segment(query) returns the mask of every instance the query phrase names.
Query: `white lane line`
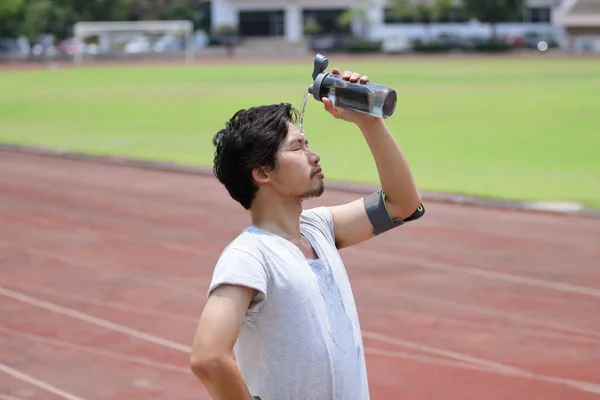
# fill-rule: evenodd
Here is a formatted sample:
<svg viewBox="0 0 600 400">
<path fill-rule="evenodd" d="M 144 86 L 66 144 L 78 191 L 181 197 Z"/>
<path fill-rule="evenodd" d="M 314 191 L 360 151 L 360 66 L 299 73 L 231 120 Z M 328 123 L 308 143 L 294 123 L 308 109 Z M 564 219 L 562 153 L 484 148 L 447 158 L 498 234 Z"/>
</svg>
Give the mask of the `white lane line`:
<svg viewBox="0 0 600 400">
<path fill-rule="evenodd" d="M 155 361 L 147 358 L 126 355 L 98 348 L 76 344 L 72 342 L 51 338 L 44 336 L 33 334 L 7 328 L 0 327 L 0 332 L 16 337 L 20 339 L 24 338 L 35 342 L 47 344 L 53 346 L 60 347 L 68 349 L 102 356 L 122 361 L 131 362 L 154 368 L 187 374 L 191 373 L 189 369 L 174 365 Z"/>
<path fill-rule="evenodd" d="M 73 394 L 65 391 L 54 386 L 48 383 L 28 375 L 8 366 L 7 364 L 0 363 L 0 371 L 5 373 L 15 378 L 28 383 L 39 388 L 56 395 L 64 399 L 69 400 L 84 400 L 84 399 Z"/>
<path fill-rule="evenodd" d="M 10 282 L 8 285 L 13 288 L 40 293 L 48 294 L 52 296 L 98 306 L 126 312 L 136 313 L 185 322 L 197 324 L 198 319 L 186 315 L 155 311 L 123 304 L 121 303 L 97 299 L 79 295 L 69 294 L 51 289 L 28 284 Z"/>
<path fill-rule="evenodd" d="M 415 342 L 408 341 L 385 335 L 375 332 L 363 330 L 363 337 L 402 347 L 446 357 L 472 364 L 488 368 L 494 371 L 517 372 L 519 370 L 510 366 L 484 359 L 470 356 L 464 354 L 425 345 Z"/>
<path fill-rule="evenodd" d="M 573 343 L 600 344 L 600 339 L 573 335 L 569 333 L 553 332 L 552 330 L 531 328 L 516 327 L 508 325 L 488 322 L 464 320 L 456 317 L 450 317 L 434 313 L 419 311 L 393 310 L 383 310 L 373 307 L 368 307 L 371 312 L 388 315 L 408 317 L 412 318 L 416 316 L 421 316 L 451 325 L 476 329 L 498 332 L 504 334 L 513 335 L 532 336 L 538 339 L 542 338 L 546 339 L 567 341 Z"/>
<path fill-rule="evenodd" d="M 65 266 L 77 269 L 83 268 L 97 272 L 103 276 L 116 277 L 120 279 L 124 279 L 149 285 L 164 287 L 170 289 L 171 293 L 184 294 L 189 297 L 196 297 L 206 301 L 206 295 L 191 286 L 184 285 L 154 278 L 148 278 L 135 275 L 130 275 L 121 273 L 114 270 L 108 270 L 94 263 L 87 262 L 82 260 L 74 261 L 73 257 L 69 257 L 49 251 L 41 250 L 28 249 L 24 251 L 28 256 L 31 255 L 40 258 L 42 262 L 48 260 L 57 261 L 62 264 L 60 268 Z M 15 244 L 0 240 L 0 247 L 10 247 L 22 250 Z M 199 277 L 193 279 L 200 283 L 205 283 L 207 278 Z"/>
<path fill-rule="evenodd" d="M 596 383 L 567 379 L 535 374 L 525 370 L 489 360 L 443 349 L 425 345 L 417 342 L 408 341 L 385 335 L 370 331 L 363 331 L 363 337 L 407 348 L 450 358 L 457 360 L 474 364 L 489 368 L 493 372 L 525 378 L 555 383 L 560 383 L 576 389 L 597 394 L 600 394 L 600 384 Z"/>
<path fill-rule="evenodd" d="M 491 271 L 479 268 L 453 264 L 437 262 L 407 257 L 403 257 L 401 261 L 403 265 L 439 270 L 455 274 L 463 274 L 498 280 L 513 283 L 538 287 L 600 298 L 600 290 L 594 288 L 557 282 L 543 279 L 529 277 L 501 272 Z M 377 259 L 389 262 L 394 262 L 398 263 L 399 259 L 395 256 L 390 256 L 386 254 L 366 249 L 360 249 L 362 255 L 366 254 L 373 259 Z"/>
<path fill-rule="evenodd" d="M 9 395 L 0 394 L 0 400 L 23 400 Z"/>
<path fill-rule="evenodd" d="M 447 357 L 488 368 L 493 372 L 525 378 L 535 379 L 555 383 L 561 383 L 579 390 L 600 394 L 600 384 L 576 381 L 534 374 L 530 372 L 499 363 L 450 351 L 403 340 L 369 331 L 363 331 L 363 336 L 369 338 L 396 345 Z M 6 289 L 0 286 L 0 294 L 35 306 L 66 315 L 109 329 L 116 331 L 162 346 L 187 353 L 191 352 L 191 347 L 152 335 L 83 313 Z"/>
<path fill-rule="evenodd" d="M 156 336 L 119 324 L 106 320 L 81 312 L 45 301 L 17 292 L 5 288 L 0 285 L 0 294 L 7 297 L 38 307 L 90 323 L 107 329 L 115 331 L 171 349 L 187 353 L 191 353 L 191 347 Z"/>
<path fill-rule="evenodd" d="M 437 309 L 440 307 L 453 310 L 458 311 L 459 315 L 482 315 L 507 319 L 516 322 L 534 325 L 541 326 L 549 330 L 552 329 L 558 331 L 580 334 L 600 338 L 600 332 L 593 330 L 575 327 L 574 326 L 553 321 L 548 321 L 523 315 L 504 312 L 471 304 L 467 304 L 450 300 L 428 296 L 418 295 L 398 290 L 394 291 L 388 290 L 379 290 L 378 293 L 382 295 L 403 298 L 433 306 Z"/>
<path fill-rule="evenodd" d="M 468 369 L 483 372 L 488 372 L 495 373 L 497 372 L 486 367 L 482 367 L 468 363 L 439 358 L 416 354 L 396 351 L 390 351 L 369 347 L 365 347 L 364 350 L 366 354 L 371 354 L 389 358 L 393 358 L 404 359 L 421 362 L 429 364 L 435 364 L 452 367 Z"/>
</svg>

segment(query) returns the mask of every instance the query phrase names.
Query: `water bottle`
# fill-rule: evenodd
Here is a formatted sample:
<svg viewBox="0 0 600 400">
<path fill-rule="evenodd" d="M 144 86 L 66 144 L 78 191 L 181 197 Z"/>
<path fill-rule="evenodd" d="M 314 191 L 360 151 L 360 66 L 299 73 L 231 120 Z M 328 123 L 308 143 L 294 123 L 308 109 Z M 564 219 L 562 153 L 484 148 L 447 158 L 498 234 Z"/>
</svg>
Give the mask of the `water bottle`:
<svg viewBox="0 0 600 400">
<path fill-rule="evenodd" d="M 384 119 L 389 118 L 395 110 L 397 99 L 397 95 L 395 90 L 391 88 L 370 82 L 364 83 L 346 81 L 341 75 L 324 72 L 328 65 L 328 59 L 321 54 L 317 54 L 314 61 L 314 68 L 312 76 L 314 83 L 310 85 L 308 91 L 316 100 L 320 101 L 324 97 L 328 97 L 334 106 L 367 114 Z"/>
</svg>

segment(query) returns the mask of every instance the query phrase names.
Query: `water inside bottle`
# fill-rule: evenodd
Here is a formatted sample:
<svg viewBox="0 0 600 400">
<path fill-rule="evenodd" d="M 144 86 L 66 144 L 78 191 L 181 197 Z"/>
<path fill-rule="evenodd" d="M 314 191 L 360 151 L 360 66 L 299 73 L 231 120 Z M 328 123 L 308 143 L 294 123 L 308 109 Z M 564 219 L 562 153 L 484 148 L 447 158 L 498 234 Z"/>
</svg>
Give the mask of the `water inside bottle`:
<svg viewBox="0 0 600 400">
<path fill-rule="evenodd" d="M 304 116 L 307 103 L 310 94 L 307 90 L 307 92 L 304 97 L 300 106 L 299 115 L 299 125 L 298 129 L 303 133 Z"/>
<path fill-rule="evenodd" d="M 369 90 L 365 86 L 362 91 L 353 90 L 343 87 L 334 87 L 329 92 L 327 96 L 332 102 L 336 106 L 349 109 L 374 116 L 378 118 L 388 118 L 393 112 L 395 107 L 396 97 L 395 92 L 389 92 L 380 90 L 376 91 Z"/>
</svg>

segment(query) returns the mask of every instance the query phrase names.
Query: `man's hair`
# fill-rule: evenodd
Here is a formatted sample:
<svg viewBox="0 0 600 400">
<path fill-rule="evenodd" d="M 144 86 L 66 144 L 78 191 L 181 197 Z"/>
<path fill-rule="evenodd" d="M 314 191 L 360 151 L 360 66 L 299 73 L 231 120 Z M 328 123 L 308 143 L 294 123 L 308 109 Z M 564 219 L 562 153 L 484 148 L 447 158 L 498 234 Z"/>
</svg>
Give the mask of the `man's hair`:
<svg viewBox="0 0 600 400">
<path fill-rule="evenodd" d="M 263 166 L 274 170 L 276 166 L 276 154 L 280 145 L 287 135 L 289 127 L 288 122 L 295 124 L 299 113 L 288 103 L 260 106 L 237 111 L 230 120 L 226 122 L 225 128 L 218 131 L 213 138 L 213 144 L 215 148 L 213 168 L 214 174 L 225 187 L 233 199 L 237 201 L 248 211 L 256 194 L 258 187 L 252 176 L 252 170 L 257 167 Z"/>
</svg>

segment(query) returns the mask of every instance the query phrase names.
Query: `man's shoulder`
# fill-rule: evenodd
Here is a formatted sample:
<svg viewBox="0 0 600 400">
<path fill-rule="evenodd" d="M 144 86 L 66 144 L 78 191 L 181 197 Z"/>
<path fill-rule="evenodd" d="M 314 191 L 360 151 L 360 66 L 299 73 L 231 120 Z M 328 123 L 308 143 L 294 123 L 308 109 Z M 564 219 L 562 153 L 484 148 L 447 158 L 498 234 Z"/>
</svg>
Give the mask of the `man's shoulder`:
<svg viewBox="0 0 600 400">
<path fill-rule="evenodd" d="M 320 206 L 303 210 L 300 217 L 300 225 L 309 229 L 315 229 L 334 242 L 335 240 L 334 226 L 331 214 L 329 208 L 325 206 Z"/>
<path fill-rule="evenodd" d="M 324 206 L 318 206 L 312 208 L 304 209 L 300 216 L 300 221 L 306 223 L 324 222 L 328 224 L 331 219 L 331 214 L 328 207 Z"/>
<path fill-rule="evenodd" d="M 224 247 L 222 254 L 231 253 L 247 254 L 252 256 L 256 256 L 260 253 L 261 239 L 258 233 L 250 227 L 248 227 L 243 230 L 232 240 Z"/>
<path fill-rule="evenodd" d="M 264 263 L 265 254 L 277 250 L 278 243 L 276 239 L 275 235 L 252 226 L 248 226 L 239 233 L 223 250 L 221 254 L 221 258 L 234 256 L 244 258 L 250 257 Z"/>
</svg>

